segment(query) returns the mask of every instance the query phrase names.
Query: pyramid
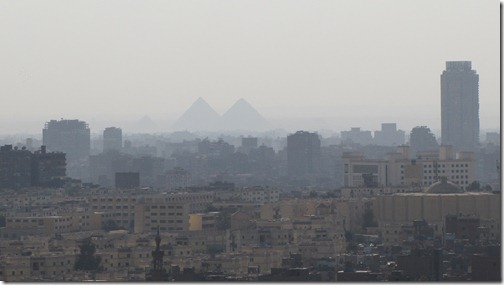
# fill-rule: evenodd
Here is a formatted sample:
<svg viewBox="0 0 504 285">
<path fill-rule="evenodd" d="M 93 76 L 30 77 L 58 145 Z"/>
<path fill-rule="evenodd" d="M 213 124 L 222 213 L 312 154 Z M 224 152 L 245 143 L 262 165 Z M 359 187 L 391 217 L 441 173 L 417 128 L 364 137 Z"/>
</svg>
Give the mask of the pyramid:
<svg viewBox="0 0 504 285">
<path fill-rule="evenodd" d="M 151 132 L 156 130 L 158 126 L 157 125 L 147 114 L 137 121 L 133 122 L 130 127 L 133 130 L 137 132 Z"/>
<path fill-rule="evenodd" d="M 226 111 L 222 117 L 222 128 L 229 130 L 248 130 L 252 131 L 265 130 L 270 126 L 269 122 L 260 115 L 258 111 L 253 108 L 247 101 L 241 98 L 229 109 Z"/>
<path fill-rule="evenodd" d="M 211 107 L 203 98 L 199 97 L 184 113 L 172 126 L 172 130 L 177 131 L 201 131 L 216 130 L 220 128 L 220 115 L 214 110 Z"/>
<path fill-rule="evenodd" d="M 155 127 L 156 125 L 156 123 L 147 115 L 137 121 L 138 124 L 142 126 L 151 127 Z"/>
</svg>

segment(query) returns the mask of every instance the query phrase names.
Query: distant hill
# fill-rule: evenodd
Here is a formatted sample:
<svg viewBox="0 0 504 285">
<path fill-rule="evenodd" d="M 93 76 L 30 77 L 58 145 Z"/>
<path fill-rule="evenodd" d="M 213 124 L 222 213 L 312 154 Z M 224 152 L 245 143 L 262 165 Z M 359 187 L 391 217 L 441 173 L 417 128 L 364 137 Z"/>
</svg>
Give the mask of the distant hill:
<svg viewBox="0 0 504 285">
<path fill-rule="evenodd" d="M 203 98 L 199 97 L 179 119 L 173 124 L 171 129 L 175 131 L 185 131 L 183 130 L 194 131 L 217 130 L 220 128 L 220 115 L 214 110 L 210 106 Z"/>
<path fill-rule="evenodd" d="M 260 115 L 258 111 L 251 106 L 247 101 L 241 98 L 229 109 L 223 114 L 222 119 L 222 128 L 228 130 L 265 130 L 270 128 L 270 124 L 265 118 Z"/>
</svg>

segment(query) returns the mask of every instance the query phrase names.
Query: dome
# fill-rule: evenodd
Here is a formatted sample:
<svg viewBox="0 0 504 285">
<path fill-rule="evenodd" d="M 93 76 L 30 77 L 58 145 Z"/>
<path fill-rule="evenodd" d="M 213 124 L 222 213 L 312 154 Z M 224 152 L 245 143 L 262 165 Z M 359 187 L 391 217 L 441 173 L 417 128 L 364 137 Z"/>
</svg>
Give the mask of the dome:
<svg viewBox="0 0 504 285">
<path fill-rule="evenodd" d="M 466 192 L 454 183 L 448 181 L 446 177 L 441 177 L 441 180 L 434 183 L 426 189 L 425 193 L 440 194 L 447 194 L 462 193 Z"/>
</svg>

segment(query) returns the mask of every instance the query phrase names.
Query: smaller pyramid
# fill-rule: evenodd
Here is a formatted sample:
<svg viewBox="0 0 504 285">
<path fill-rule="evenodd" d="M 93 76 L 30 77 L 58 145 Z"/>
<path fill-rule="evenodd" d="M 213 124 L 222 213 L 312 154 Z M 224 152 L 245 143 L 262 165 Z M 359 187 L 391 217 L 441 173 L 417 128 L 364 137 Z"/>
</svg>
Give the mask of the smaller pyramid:
<svg viewBox="0 0 504 285">
<path fill-rule="evenodd" d="M 156 125 L 156 123 L 147 115 L 137 121 L 138 124 L 142 126 L 155 127 Z"/>
<path fill-rule="evenodd" d="M 177 131 L 200 131 L 217 130 L 219 127 L 220 116 L 203 98 L 199 97 L 183 114 L 172 126 L 172 130 Z"/>
<path fill-rule="evenodd" d="M 145 116 L 144 116 L 140 119 L 132 124 L 131 128 L 135 131 L 144 133 L 156 131 L 158 127 L 156 123 L 147 115 Z"/>
<path fill-rule="evenodd" d="M 270 127 L 270 123 L 254 108 L 245 100 L 241 98 L 229 109 L 226 111 L 222 117 L 222 125 L 224 129 L 231 130 L 247 130 L 254 131 L 265 130 Z"/>
</svg>

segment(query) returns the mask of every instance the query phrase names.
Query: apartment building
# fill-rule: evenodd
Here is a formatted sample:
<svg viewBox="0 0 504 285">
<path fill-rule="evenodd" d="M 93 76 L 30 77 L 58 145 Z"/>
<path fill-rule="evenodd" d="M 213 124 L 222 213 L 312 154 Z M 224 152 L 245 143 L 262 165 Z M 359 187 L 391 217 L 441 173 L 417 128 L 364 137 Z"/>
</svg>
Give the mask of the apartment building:
<svg viewBox="0 0 504 285">
<path fill-rule="evenodd" d="M 267 188 L 257 186 L 253 187 L 246 187 L 238 190 L 238 195 L 240 200 L 249 202 L 260 203 L 270 203 L 279 201 L 279 196 L 280 190 L 272 188 L 265 187 Z"/>
<path fill-rule="evenodd" d="M 37 235 L 52 236 L 56 234 L 64 233 L 73 231 L 73 220 L 71 216 L 55 216 L 33 217 L 21 217 L 10 217 L 6 218 L 6 224 L 5 228 L 0 229 L 0 236 L 4 238 L 18 238 L 27 235 Z"/>
<path fill-rule="evenodd" d="M 211 230 L 215 230 L 218 218 L 221 214 L 220 212 L 211 212 L 207 213 L 203 213 L 189 214 L 189 221 L 190 225 L 189 230 L 192 231 Z"/>
<path fill-rule="evenodd" d="M 122 191 L 117 191 L 97 197 L 89 198 L 91 210 L 102 212 L 114 213 L 114 220 L 117 225 L 125 229 L 133 230 L 137 229 L 136 216 L 138 206 L 144 207 L 150 205 L 157 208 L 152 209 L 168 210 L 178 208 L 169 208 L 168 206 L 172 207 L 181 206 L 187 209 L 185 220 L 188 220 L 189 213 L 202 213 L 212 202 L 214 197 L 214 193 L 208 192 L 204 192 L 192 193 L 188 192 L 166 193 L 156 193 L 148 194 L 144 193 L 136 195 L 134 192 Z M 180 226 L 174 226 L 160 225 L 161 228 L 180 228 Z M 146 209 L 140 209 L 139 211 L 143 216 Z M 144 217 L 137 220 L 141 221 Z M 157 220 L 156 221 L 152 224 L 157 224 Z"/>
<path fill-rule="evenodd" d="M 153 232 L 159 228 L 160 231 L 185 231 L 189 229 L 189 204 L 177 202 L 167 202 L 163 199 L 155 199 L 141 198 L 136 205 L 135 211 L 134 228 L 134 233 Z"/>
</svg>

